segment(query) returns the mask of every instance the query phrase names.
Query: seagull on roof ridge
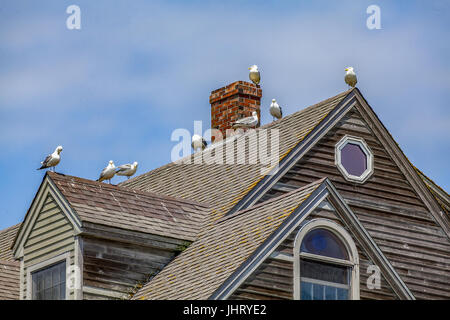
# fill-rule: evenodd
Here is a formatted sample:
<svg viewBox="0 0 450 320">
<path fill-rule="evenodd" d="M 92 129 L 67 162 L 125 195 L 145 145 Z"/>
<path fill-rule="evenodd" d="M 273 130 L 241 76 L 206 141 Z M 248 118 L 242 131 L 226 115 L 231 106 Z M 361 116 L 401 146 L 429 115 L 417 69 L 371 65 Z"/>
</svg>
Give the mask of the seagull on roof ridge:
<svg viewBox="0 0 450 320">
<path fill-rule="evenodd" d="M 345 78 L 345 82 L 351 87 L 355 87 L 357 82 L 357 79 L 356 74 L 354 71 L 353 67 L 349 67 L 345 69 L 346 73 Z"/>
<path fill-rule="evenodd" d="M 127 176 L 127 180 L 128 179 L 135 174 L 137 170 L 138 162 L 134 161 L 133 164 L 126 164 L 118 166 L 116 171 L 116 175 L 123 176 Z"/>
<path fill-rule="evenodd" d="M 116 172 L 116 168 L 113 161 L 111 159 L 106 167 L 104 168 L 101 173 L 99 179 L 96 180 L 100 182 L 101 182 L 105 180 L 109 180 L 110 185 L 111 184 L 111 180 L 114 176 Z"/>
<path fill-rule="evenodd" d="M 42 166 L 36 170 L 39 170 L 49 168 L 53 168 L 53 172 L 55 172 L 55 166 L 59 164 L 60 160 L 60 154 L 63 149 L 62 146 L 58 146 L 53 153 L 49 155 L 41 162 Z"/>
<path fill-rule="evenodd" d="M 270 114 L 271 114 L 273 118 L 281 119 L 282 117 L 282 110 L 281 106 L 279 106 L 275 99 L 272 99 L 272 102 L 270 106 Z"/>
<path fill-rule="evenodd" d="M 258 116 L 256 111 L 253 111 L 252 116 L 243 118 L 236 121 L 237 122 L 232 123 L 232 127 L 235 128 L 255 128 L 258 124 Z"/>
<path fill-rule="evenodd" d="M 249 78 L 254 84 L 258 85 L 260 82 L 260 73 L 258 69 L 257 65 L 253 65 L 247 69 L 251 70 L 250 71 L 249 74 Z"/>
<path fill-rule="evenodd" d="M 196 151 L 199 149 L 203 150 L 207 147 L 207 143 L 205 139 L 202 136 L 195 134 L 192 137 L 192 141 L 191 145 L 195 152 Z"/>
</svg>

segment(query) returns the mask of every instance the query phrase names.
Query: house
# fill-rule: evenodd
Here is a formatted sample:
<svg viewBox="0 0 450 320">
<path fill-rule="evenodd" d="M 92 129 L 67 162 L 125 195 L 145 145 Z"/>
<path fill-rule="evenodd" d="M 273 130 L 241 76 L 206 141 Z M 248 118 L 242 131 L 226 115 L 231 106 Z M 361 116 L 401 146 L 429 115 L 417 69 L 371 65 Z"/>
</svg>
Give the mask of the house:
<svg viewBox="0 0 450 320">
<path fill-rule="evenodd" d="M 21 299 L 450 299 L 450 196 L 411 164 L 357 88 L 352 89 L 256 129 L 230 136 L 226 134 L 232 122 L 255 111 L 260 113 L 261 87 L 247 82 L 238 81 L 211 92 L 211 127 L 226 135 L 205 150 L 123 182 L 116 186 L 47 171 L 22 224 L 0 232 L 0 267 L 7 271 L 0 274 L 0 298 Z M 271 141 L 278 139 L 276 151 L 278 165 L 267 168 L 267 163 L 254 161 L 262 141 L 254 138 L 263 134 Z M 217 160 L 207 163 L 204 158 Z"/>
</svg>

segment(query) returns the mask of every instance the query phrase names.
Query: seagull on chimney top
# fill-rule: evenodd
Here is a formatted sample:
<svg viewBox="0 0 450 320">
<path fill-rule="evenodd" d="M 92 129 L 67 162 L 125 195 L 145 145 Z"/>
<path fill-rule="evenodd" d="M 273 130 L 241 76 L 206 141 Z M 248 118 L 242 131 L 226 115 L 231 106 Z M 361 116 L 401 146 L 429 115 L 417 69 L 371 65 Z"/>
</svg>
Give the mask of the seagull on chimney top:
<svg viewBox="0 0 450 320">
<path fill-rule="evenodd" d="M 273 118 L 281 119 L 282 117 L 282 109 L 278 104 L 275 99 L 272 99 L 272 102 L 270 106 L 270 114 L 271 114 Z"/>
<path fill-rule="evenodd" d="M 354 71 L 353 67 L 349 67 L 345 69 L 346 73 L 345 78 L 345 82 L 351 87 L 355 87 L 357 82 L 357 79 L 356 74 Z"/>
<path fill-rule="evenodd" d="M 259 119 L 258 121 L 258 116 L 256 111 L 253 111 L 252 116 L 243 118 L 238 120 L 232 124 L 232 127 L 235 128 L 254 128 L 258 125 Z"/>
<path fill-rule="evenodd" d="M 192 137 L 192 141 L 191 145 L 195 152 L 196 151 L 200 149 L 203 150 L 207 147 L 207 143 L 205 139 L 202 136 L 195 134 Z"/>
<path fill-rule="evenodd" d="M 254 84 L 258 85 L 260 82 L 260 74 L 257 65 L 253 65 L 247 69 L 249 69 L 250 70 L 249 74 L 249 78 Z"/>
</svg>

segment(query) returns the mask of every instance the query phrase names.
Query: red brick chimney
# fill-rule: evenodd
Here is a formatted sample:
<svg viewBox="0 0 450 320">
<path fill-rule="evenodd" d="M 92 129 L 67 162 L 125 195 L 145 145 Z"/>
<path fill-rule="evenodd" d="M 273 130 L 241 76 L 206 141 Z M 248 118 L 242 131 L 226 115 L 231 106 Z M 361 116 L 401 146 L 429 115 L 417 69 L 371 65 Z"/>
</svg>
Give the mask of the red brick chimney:
<svg viewBox="0 0 450 320">
<path fill-rule="evenodd" d="M 260 102 L 262 95 L 262 90 L 259 85 L 257 85 L 244 81 L 236 81 L 224 87 L 212 91 L 210 96 L 211 112 L 211 128 L 221 130 L 224 139 L 226 135 L 226 130 L 231 128 L 232 123 L 241 118 L 251 116 L 253 111 L 258 112 L 258 117 L 260 120 Z"/>
</svg>

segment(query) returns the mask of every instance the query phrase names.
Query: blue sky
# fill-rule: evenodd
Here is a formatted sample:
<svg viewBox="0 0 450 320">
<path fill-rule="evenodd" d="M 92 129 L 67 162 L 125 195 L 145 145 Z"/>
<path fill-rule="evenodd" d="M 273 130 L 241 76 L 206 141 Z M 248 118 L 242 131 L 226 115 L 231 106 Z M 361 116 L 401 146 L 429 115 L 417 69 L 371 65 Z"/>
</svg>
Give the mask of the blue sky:
<svg viewBox="0 0 450 320">
<path fill-rule="evenodd" d="M 56 171 L 95 180 L 110 158 L 117 164 L 138 161 L 140 174 L 169 162 L 172 147 L 177 143 L 170 140 L 172 131 L 177 128 L 193 129 L 194 120 L 203 120 L 205 131 L 210 122 L 209 95 L 211 91 L 233 81 L 248 79 L 247 66 L 258 64 L 262 78 L 262 124 L 271 121 L 268 111 L 271 99 L 275 98 L 289 114 L 345 90 L 344 67 L 353 66 L 357 72 L 360 90 L 411 161 L 444 189 L 449 190 L 450 124 L 450 1 L 159 1 L 37 1 L 1 0 L 0 8 L 0 230 L 22 221 L 45 172 L 36 170 L 43 158 L 58 145 L 63 145 L 62 160 Z M 66 8 L 74 3 L 81 8 L 81 30 L 68 30 Z M 381 30 L 368 30 L 366 8 L 373 3 L 381 8 Z M 117 176 L 112 182 L 117 183 L 124 179 Z"/>
</svg>

